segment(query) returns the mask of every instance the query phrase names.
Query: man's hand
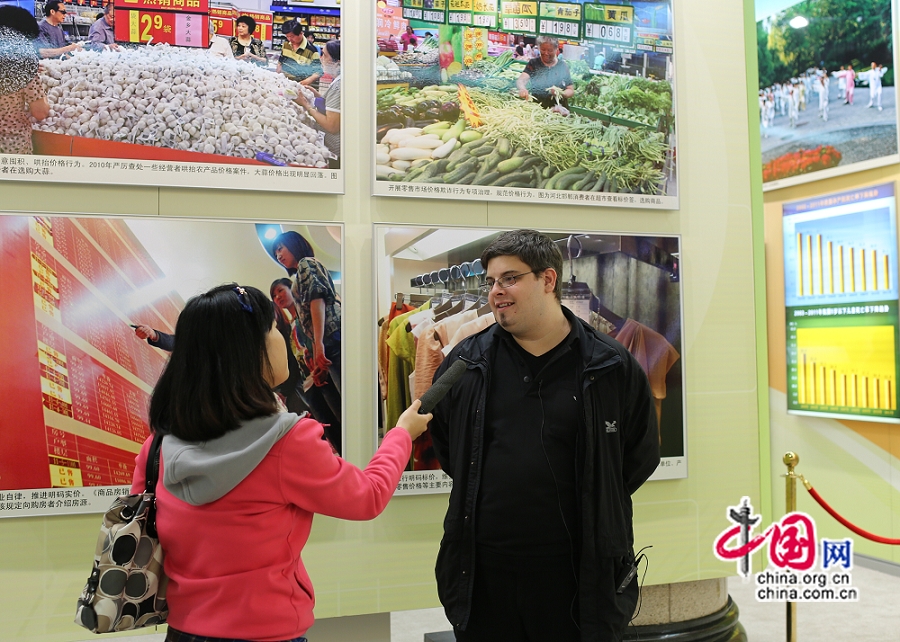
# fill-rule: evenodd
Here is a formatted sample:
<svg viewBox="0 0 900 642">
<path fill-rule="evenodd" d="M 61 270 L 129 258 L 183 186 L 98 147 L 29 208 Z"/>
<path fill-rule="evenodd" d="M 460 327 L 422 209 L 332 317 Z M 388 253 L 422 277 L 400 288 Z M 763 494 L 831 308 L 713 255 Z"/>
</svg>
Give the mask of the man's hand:
<svg viewBox="0 0 900 642">
<path fill-rule="evenodd" d="M 135 335 L 142 340 L 149 339 L 150 341 L 157 342 L 159 338 L 158 334 L 152 327 L 145 325 L 137 325 L 134 329 Z"/>
</svg>

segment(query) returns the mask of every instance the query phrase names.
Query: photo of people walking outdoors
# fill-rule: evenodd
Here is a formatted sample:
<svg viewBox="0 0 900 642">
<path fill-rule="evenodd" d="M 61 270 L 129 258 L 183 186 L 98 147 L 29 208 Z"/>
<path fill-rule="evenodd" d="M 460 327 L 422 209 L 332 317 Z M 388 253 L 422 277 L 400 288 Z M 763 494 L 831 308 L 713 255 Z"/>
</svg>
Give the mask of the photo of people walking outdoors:
<svg viewBox="0 0 900 642">
<path fill-rule="evenodd" d="M 774 188 L 869 168 L 898 161 L 897 119 L 891 0 L 784 0 L 777 13 L 757 18 L 760 129 L 764 185 Z"/>
</svg>

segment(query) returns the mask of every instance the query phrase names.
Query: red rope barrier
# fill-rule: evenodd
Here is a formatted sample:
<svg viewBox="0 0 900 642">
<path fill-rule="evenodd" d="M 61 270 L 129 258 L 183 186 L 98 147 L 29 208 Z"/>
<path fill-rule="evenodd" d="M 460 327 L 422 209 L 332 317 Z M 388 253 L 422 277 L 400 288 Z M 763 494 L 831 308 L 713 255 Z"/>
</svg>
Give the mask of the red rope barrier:
<svg viewBox="0 0 900 642">
<path fill-rule="evenodd" d="M 900 545 L 900 539 L 887 538 L 876 535 L 857 527 L 839 514 L 826 502 L 821 497 L 813 487 L 804 479 L 804 484 L 811 495 L 819 504 L 825 510 L 838 521 L 853 532 L 867 539 L 880 543 L 892 545 Z"/>
</svg>

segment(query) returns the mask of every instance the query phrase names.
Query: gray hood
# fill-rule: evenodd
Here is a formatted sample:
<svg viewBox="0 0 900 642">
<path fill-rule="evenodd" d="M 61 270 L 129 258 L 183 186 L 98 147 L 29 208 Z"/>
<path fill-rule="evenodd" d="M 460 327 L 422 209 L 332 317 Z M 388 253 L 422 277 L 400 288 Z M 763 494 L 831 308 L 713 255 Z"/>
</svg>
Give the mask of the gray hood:
<svg viewBox="0 0 900 642">
<path fill-rule="evenodd" d="M 275 444 L 297 423 L 299 417 L 292 413 L 281 413 L 244 422 L 239 428 L 209 442 L 187 442 L 167 434 L 162 441 L 163 481 L 165 488 L 176 497 L 192 505 L 198 506 L 216 501 L 228 493 L 248 476 L 264 458 Z"/>
</svg>

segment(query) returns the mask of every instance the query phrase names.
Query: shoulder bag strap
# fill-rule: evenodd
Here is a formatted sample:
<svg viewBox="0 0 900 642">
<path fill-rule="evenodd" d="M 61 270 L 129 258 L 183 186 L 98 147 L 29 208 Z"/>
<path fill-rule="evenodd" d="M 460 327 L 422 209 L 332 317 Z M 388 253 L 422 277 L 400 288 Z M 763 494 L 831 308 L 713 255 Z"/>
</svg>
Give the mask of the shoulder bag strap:
<svg viewBox="0 0 900 642">
<path fill-rule="evenodd" d="M 163 436 L 160 432 L 155 433 L 155 434 L 149 450 L 146 465 L 146 481 L 145 492 L 151 493 L 155 493 L 155 489 L 159 474 L 159 463 L 161 447 L 161 443 Z"/>
</svg>

